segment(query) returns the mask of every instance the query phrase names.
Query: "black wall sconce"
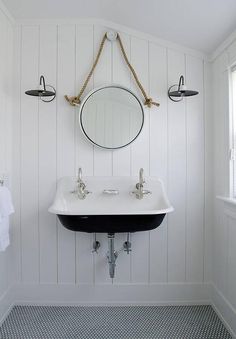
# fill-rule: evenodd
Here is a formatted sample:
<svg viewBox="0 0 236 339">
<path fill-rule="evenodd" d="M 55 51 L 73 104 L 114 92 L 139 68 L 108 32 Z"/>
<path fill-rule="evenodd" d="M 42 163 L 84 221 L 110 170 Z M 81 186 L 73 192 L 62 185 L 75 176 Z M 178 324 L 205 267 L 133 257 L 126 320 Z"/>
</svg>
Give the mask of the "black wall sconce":
<svg viewBox="0 0 236 339">
<path fill-rule="evenodd" d="M 34 90 L 29 90 L 24 93 L 31 96 L 35 96 L 40 97 L 40 99 L 44 102 L 50 102 L 54 100 L 56 96 L 56 91 L 54 87 L 50 85 L 45 85 L 45 79 L 43 75 L 41 75 L 38 89 Z M 47 90 L 47 87 L 51 88 L 53 90 Z"/>
<path fill-rule="evenodd" d="M 179 84 L 172 85 L 168 90 L 168 96 L 170 99 L 171 100 L 175 102 L 179 102 L 179 101 L 183 100 L 183 97 L 192 96 L 196 95 L 200 92 L 192 90 L 188 90 L 184 82 L 184 77 L 185 76 L 181 75 L 179 80 Z M 177 89 L 175 90 L 171 90 L 175 87 L 177 87 Z"/>
</svg>

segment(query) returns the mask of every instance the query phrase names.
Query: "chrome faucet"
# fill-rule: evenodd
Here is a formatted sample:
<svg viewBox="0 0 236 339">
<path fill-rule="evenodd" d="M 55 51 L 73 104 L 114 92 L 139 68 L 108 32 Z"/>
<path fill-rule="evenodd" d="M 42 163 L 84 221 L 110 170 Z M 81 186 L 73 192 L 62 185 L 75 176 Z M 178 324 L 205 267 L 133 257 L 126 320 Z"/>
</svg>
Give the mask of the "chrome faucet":
<svg viewBox="0 0 236 339">
<path fill-rule="evenodd" d="M 136 195 L 136 198 L 140 200 L 143 199 L 144 195 L 151 194 L 152 192 L 148 190 L 145 190 L 143 189 L 145 181 L 144 178 L 144 172 L 143 168 L 140 168 L 139 173 L 139 181 L 136 185 L 136 190 L 131 192 L 131 193 Z"/>
<path fill-rule="evenodd" d="M 86 190 L 86 186 L 84 182 L 82 180 L 82 168 L 79 168 L 78 173 L 77 186 L 77 190 L 74 192 L 77 193 L 79 199 L 83 200 L 84 199 L 85 199 L 88 194 L 91 193 L 90 191 Z"/>
</svg>

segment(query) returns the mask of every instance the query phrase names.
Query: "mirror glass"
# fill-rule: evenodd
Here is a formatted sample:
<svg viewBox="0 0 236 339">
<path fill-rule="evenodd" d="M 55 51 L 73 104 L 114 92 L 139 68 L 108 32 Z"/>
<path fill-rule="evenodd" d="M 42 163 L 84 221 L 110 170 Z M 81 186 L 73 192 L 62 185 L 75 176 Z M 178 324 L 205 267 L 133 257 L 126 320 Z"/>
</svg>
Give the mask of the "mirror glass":
<svg viewBox="0 0 236 339">
<path fill-rule="evenodd" d="M 121 86 L 111 85 L 96 89 L 89 93 L 82 103 L 80 109 L 80 125 L 85 136 L 94 144 L 100 147 L 108 149 L 115 149 L 124 147 L 134 141 L 141 132 L 144 122 L 144 116 L 143 105 L 136 95 L 129 90 Z"/>
</svg>

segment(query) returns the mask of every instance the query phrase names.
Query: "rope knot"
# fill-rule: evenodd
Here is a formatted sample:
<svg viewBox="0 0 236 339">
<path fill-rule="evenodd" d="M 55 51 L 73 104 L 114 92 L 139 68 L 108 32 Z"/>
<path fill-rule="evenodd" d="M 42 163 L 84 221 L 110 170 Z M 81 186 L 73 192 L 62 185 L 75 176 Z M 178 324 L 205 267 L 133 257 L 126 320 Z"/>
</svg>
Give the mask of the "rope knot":
<svg viewBox="0 0 236 339">
<path fill-rule="evenodd" d="M 77 96 L 69 97 L 66 95 L 65 94 L 65 98 L 69 103 L 70 105 L 75 106 L 79 105 L 81 102 L 81 101 Z"/>
<path fill-rule="evenodd" d="M 146 98 L 144 104 L 145 105 L 149 107 L 150 108 L 152 106 L 153 100 L 152 98 Z"/>
<path fill-rule="evenodd" d="M 156 102 L 154 102 L 152 98 L 146 98 L 144 104 L 145 105 L 149 107 L 150 108 L 153 106 L 151 105 L 159 106 L 160 104 Z"/>
</svg>

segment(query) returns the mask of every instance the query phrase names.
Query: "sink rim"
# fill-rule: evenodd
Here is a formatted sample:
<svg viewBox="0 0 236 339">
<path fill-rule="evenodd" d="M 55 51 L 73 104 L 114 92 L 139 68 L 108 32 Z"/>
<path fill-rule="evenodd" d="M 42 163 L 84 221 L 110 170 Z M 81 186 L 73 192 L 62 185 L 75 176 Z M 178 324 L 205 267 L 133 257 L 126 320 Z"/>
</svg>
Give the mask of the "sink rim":
<svg viewBox="0 0 236 339">
<path fill-rule="evenodd" d="M 64 176 L 59 179 L 57 188 L 52 205 L 48 208 L 48 212 L 58 215 L 79 216 L 90 216 L 99 215 L 103 216 L 108 215 L 112 216 L 117 215 L 152 215 L 165 214 L 175 211 L 169 200 L 166 192 L 164 184 L 162 180 L 156 176 L 146 176 L 146 182 L 153 180 L 159 183 L 161 188 L 161 192 L 164 199 L 166 203 L 166 206 L 160 206 L 165 208 L 159 209 L 154 206 L 146 209 L 139 205 L 148 197 L 144 197 L 141 201 L 135 198 L 130 196 L 129 190 L 125 193 L 125 199 L 129 197 L 134 200 L 136 205 L 135 208 L 130 211 L 124 209 L 124 207 L 117 211 L 117 207 L 111 210 L 107 210 L 106 205 L 99 210 L 89 210 L 87 205 L 87 207 L 80 209 L 83 206 L 79 205 L 77 210 L 69 210 L 54 208 L 56 200 L 67 191 L 67 189 L 60 187 L 60 183 L 66 180 L 73 180 L 73 181 L 77 178 L 73 176 Z M 121 177 L 123 176 L 100 176 L 102 177 L 94 176 L 84 176 L 84 181 L 96 181 L 105 180 L 109 182 L 117 180 L 129 182 L 130 185 L 137 181 L 137 177 L 133 176 Z M 86 204 L 90 200 L 90 196 L 86 197 Z M 109 199 L 116 199 L 117 196 L 110 196 Z M 78 202 L 83 203 L 85 200 L 79 200 L 78 198 Z M 94 204 L 94 200 L 90 202 Z M 139 206 L 142 208 L 139 210 Z"/>
</svg>

